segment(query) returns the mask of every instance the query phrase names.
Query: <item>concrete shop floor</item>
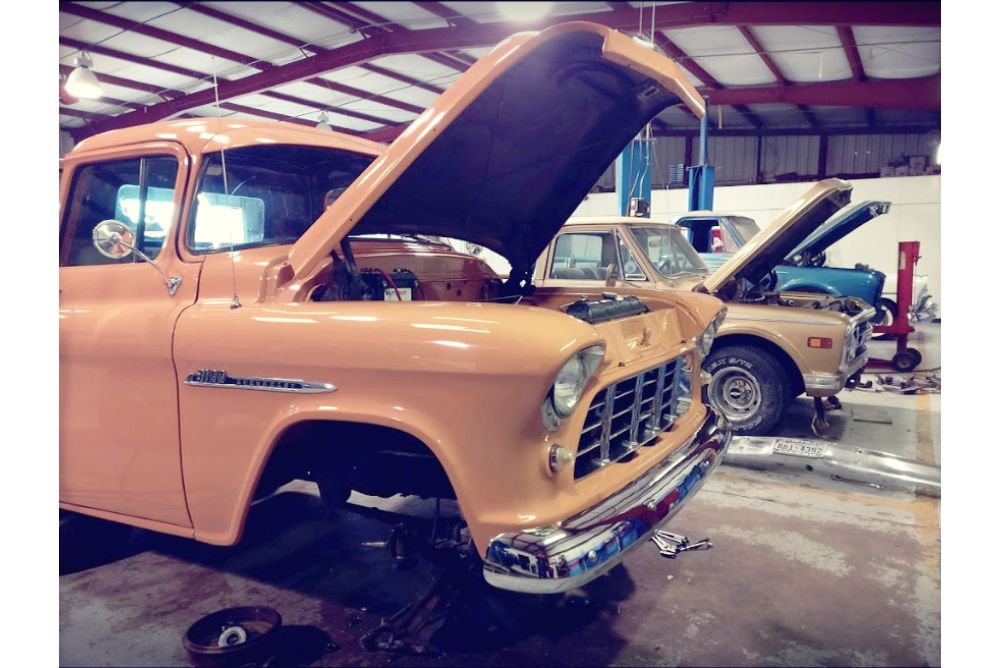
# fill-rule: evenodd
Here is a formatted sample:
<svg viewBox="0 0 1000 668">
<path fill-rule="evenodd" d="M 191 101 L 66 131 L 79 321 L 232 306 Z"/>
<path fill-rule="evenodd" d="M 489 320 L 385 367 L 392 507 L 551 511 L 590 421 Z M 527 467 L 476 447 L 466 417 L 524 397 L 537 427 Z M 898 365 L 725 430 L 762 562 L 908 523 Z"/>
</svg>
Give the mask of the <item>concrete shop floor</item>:
<svg viewBox="0 0 1000 668">
<path fill-rule="evenodd" d="M 196 618 L 222 607 L 268 604 L 285 618 L 281 665 L 507 665 L 511 664 L 672 665 L 940 665 L 940 536 L 938 500 L 822 479 L 813 474 L 764 473 L 723 466 L 669 528 L 695 539 L 711 536 L 715 548 L 664 559 L 650 544 L 633 551 L 622 566 L 583 590 L 559 597 L 527 597 L 476 587 L 470 594 L 476 614 L 465 615 L 440 636 L 445 657 L 399 656 L 360 649 L 359 637 L 418 595 L 432 579 L 427 563 L 401 569 L 384 550 L 361 547 L 360 542 L 382 540 L 400 513 L 428 515 L 433 505 L 414 499 L 381 500 L 354 494 L 349 508 L 327 520 L 311 485 L 295 484 L 253 508 L 243 542 L 234 548 L 219 548 L 145 532 L 135 532 L 125 553 L 98 565 L 63 564 L 60 579 L 60 659 L 62 665 L 188 665 L 180 637 Z M 854 391 L 841 394 L 845 410 L 832 414 L 836 440 L 929 461 L 940 461 L 940 397 Z M 922 325 L 914 342 L 924 353 L 923 369 L 939 366 L 940 325 Z M 800 398 L 789 412 L 781 433 L 807 437 L 811 403 Z M 876 342 L 874 354 L 890 353 L 892 344 Z"/>
</svg>

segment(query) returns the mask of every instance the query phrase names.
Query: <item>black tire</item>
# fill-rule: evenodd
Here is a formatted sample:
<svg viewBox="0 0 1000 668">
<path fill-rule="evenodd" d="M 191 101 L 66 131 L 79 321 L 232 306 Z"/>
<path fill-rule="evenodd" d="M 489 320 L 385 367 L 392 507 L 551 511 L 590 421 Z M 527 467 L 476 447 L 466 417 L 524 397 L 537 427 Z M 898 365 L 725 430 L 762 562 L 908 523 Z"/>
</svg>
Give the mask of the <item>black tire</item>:
<svg viewBox="0 0 1000 668">
<path fill-rule="evenodd" d="M 752 346 L 733 345 L 713 350 L 702 367 L 713 376 L 708 389 L 709 402 L 725 415 L 735 435 L 762 435 L 770 433 L 783 413 L 789 393 L 789 381 L 779 362 L 768 352 Z"/>
<path fill-rule="evenodd" d="M 880 326 L 888 326 L 895 322 L 898 315 L 898 306 L 893 300 L 886 298 L 881 298 L 876 301 L 874 307 L 876 311 L 876 315 L 872 322 L 873 325 Z M 881 333 L 873 337 L 878 340 L 884 340 L 892 338 L 892 334 Z"/>
</svg>

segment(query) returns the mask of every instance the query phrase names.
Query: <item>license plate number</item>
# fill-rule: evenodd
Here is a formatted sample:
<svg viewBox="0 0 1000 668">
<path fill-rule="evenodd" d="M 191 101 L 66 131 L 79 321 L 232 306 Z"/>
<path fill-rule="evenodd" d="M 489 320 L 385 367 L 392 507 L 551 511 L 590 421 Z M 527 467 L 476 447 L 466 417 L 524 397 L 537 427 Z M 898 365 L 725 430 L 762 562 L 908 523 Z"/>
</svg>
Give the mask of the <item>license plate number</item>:
<svg viewBox="0 0 1000 668">
<path fill-rule="evenodd" d="M 777 440 L 773 446 L 773 453 L 812 458 L 824 457 L 826 451 L 826 444 L 817 444 L 803 441 Z"/>
</svg>

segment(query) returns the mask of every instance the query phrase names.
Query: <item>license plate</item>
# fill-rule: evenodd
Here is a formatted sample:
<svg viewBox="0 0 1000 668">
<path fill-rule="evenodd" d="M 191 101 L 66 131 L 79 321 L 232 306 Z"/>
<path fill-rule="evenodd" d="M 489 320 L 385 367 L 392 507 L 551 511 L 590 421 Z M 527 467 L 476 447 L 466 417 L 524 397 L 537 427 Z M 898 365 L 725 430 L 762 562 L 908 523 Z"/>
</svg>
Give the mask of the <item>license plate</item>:
<svg viewBox="0 0 1000 668">
<path fill-rule="evenodd" d="M 398 297 L 400 297 L 402 301 L 412 301 L 412 288 L 406 287 L 394 288 L 390 287 L 385 289 L 384 294 L 384 301 L 398 301 L 396 290 L 398 289 L 399 293 Z"/>
<path fill-rule="evenodd" d="M 826 452 L 826 444 L 817 444 L 805 441 L 777 440 L 773 446 L 773 453 L 812 458 L 816 458 L 823 457 Z"/>
</svg>

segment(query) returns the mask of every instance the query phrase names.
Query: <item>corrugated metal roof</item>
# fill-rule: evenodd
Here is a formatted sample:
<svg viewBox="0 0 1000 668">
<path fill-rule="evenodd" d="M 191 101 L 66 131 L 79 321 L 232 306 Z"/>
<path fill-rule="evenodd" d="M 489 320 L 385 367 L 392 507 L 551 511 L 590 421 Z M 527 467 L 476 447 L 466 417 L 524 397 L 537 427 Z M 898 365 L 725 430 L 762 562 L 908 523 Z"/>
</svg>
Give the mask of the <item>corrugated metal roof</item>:
<svg viewBox="0 0 1000 668">
<path fill-rule="evenodd" d="M 418 43 L 414 52 L 364 57 L 342 67 L 320 72 L 304 80 L 276 80 L 224 100 L 242 110 L 211 110 L 202 104 L 174 113 L 241 115 L 252 109 L 298 121 L 314 121 L 324 109 L 338 128 L 361 133 L 409 123 L 469 66 L 505 35 L 533 26 L 504 18 L 494 2 L 214 2 L 187 4 L 168 2 L 85 2 L 60 4 L 60 64 L 65 75 L 82 47 L 88 50 L 104 89 L 104 100 L 64 103 L 59 125 L 74 129 L 132 111 L 124 102 L 151 107 L 210 87 L 213 74 L 223 83 L 252 76 L 337 48 L 388 35 L 415 35 L 488 28 L 496 33 L 487 43 L 433 51 Z M 549 18 L 588 15 L 595 20 L 618 22 L 621 29 L 650 37 L 656 4 L 658 39 L 667 38 L 679 52 L 673 54 L 697 86 L 722 89 L 785 90 L 780 79 L 796 84 L 907 79 L 940 74 L 940 26 L 907 19 L 913 5 L 897 4 L 900 24 L 850 25 L 862 69 L 860 78 L 853 68 L 837 25 L 770 25 L 754 21 L 751 33 L 773 64 L 766 62 L 745 35 L 746 27 L 710 14 L 718 4 L 747 16 L 755 3 L 553 2 Z M 861 107 L 810 106 L 774 101 L 723 109 L 723 127 L 809 128 L 814 124 L 842 127 L 877 122 L 894 125 L 937 123 L 940 112 L 905 110 L 860 111 Z M 697 125 L 689 115 L 669 109 L 658 121 L 673 128 L 690 129 Z M 677 26 L 676 13 L 667 26 L 660 20 L 670 12 L 683 12 L 688 25 Z M 806 3 L 787 3 L 805 17 L 813 14 Z M 706 82 L 691 74 L 692 69 L 715 80 Z"/>
</svg>

